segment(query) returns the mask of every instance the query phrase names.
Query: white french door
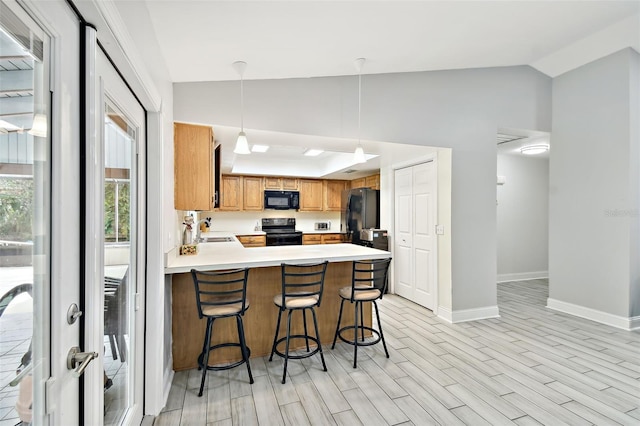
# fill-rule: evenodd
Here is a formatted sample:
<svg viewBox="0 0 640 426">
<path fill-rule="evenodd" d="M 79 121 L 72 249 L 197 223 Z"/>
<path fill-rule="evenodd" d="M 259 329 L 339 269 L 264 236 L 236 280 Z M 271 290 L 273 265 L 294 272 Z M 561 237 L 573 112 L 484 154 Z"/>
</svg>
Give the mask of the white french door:
<svg viewBox="0 0 640 426">
<path fill-rule="evenodd" d="M 395 175 L 395 228 L 394 249 L 395 292 L 399 295 L 415 302 L 431 310 L 437 309 L 437 285 L 436 266 L 437 240 L 435 231 L 437 206 L 437 169 L 435 161 L 429 161 L 421 164 L 396 170 Z"/>
</svg>

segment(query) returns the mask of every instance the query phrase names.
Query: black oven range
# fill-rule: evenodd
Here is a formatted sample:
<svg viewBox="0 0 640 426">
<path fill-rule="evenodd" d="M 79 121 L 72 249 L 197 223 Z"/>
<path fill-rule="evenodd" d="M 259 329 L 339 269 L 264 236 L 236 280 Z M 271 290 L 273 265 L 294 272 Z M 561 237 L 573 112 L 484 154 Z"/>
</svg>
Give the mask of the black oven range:
<svg viewBox="0 0 640 426">
<path fill-rule="evenodd" d="M 296 222 L 295 218 L 262 218 L 262 229 L 266 234 L 266 245 L 269 246 L 296 245 L 302 245 L 302 232 L 295 230 L 296 226 Z"/>
</svg>

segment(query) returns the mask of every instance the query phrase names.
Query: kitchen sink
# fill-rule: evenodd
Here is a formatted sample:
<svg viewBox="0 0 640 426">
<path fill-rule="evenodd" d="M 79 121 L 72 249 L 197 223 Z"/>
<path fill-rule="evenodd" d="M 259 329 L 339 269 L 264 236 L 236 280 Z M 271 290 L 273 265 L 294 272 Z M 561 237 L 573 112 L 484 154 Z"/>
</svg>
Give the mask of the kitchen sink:
<svg viewBox="0 0 640 426">
<path fill-rule="evenodd" d="M 232 237 L 204 237 L 201 241 L 205 243 L 218 242 L 233 242 L 236 240 Z"/>
</svg>

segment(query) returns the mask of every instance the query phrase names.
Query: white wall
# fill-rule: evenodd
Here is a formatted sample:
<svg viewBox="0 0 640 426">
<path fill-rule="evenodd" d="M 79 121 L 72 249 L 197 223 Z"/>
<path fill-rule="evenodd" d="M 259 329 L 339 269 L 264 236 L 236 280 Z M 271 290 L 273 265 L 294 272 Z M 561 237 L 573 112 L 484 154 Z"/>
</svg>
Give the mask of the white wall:
<svg viewBox="0 0 640 426">
<path fill-rule="evenodd" d="M 497 175 L 506 177 L 506 184 L 497 186 L 497 264 L 498 282 L 505 281 L 536 278 L 546 278 L 548 274 L 548 215 L 549 160 L 545 158 L 528 157 L 516 155 L 497 155 Z"/>
<path fill-rule="evenodd" d="M 630 300 L 632 295 L 638 296 L 638 238 L 638 222 L 640 217 L 638 170 L 639 166 L 638 113 L 638 53 L 630 49 L 626 49 L 562 75 L 553 80 L 553 145 L 550 162 L 550 255 L 549 270 L 550 286 L 549 305 L 566 311 L 593 317 L 620 326 L 629 318 L 638 314 L 638 300 Z"/>
<path fill-rule="evenodd" d="M 496 134 L 499 127 L 525 128 L 548 131 L 550 127 L 550 79 L 529 67 L 498 68 L 395 74 L 365 75 L 362 79 L 362 135 L 363 139 L 452 148 L 451 214 L 452 278 L 452 311 L 496 306 L 496 212 L 495 208 Z M 248 128 L 336 137 L 355 137 L 357 133 L 357 76 L 343 77 L 245 81 L 244 125 Z M 239 114 L 238 82 L 179 83 L 174 84 L 174 120 L 237 126 Z"/>
<path fill-rule="evenodd" d="M 293 210 L 277 211 L 279 210 L 263 210 L 265 211 L 224 212 L 220 211 L 212 212 L 199 212 L 199 218 L 212 217 L 210 231 L 226 231 L 233 232 L 237 234 L 253 232 L 257 223 L 260 226 L 262 218 L 272 218 L 277 217 L 296 218 L 296 229 L 305 232 L 314 232 L 314 223 L 320 221 L 331 221 L 331 231 L 338 233 L 340 232 L 340 212 L 300 212 Z"/>
</svg>

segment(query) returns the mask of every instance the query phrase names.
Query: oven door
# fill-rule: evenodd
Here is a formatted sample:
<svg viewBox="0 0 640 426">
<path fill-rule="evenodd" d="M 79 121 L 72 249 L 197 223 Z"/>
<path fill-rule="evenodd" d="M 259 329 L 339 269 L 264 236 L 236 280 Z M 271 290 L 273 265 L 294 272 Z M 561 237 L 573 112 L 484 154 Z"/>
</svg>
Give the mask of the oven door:
<svg viewBox="0 0 640 426">
<path fill-rule="evenodd" d="M 302 245 L 302 233 L 293 233 L 289 234 L 285 233 L 273 233 L 271 234 L 267 233 L 266 238 L 266 245 L 269 246 L 297 245 Z"/>
</svg>

